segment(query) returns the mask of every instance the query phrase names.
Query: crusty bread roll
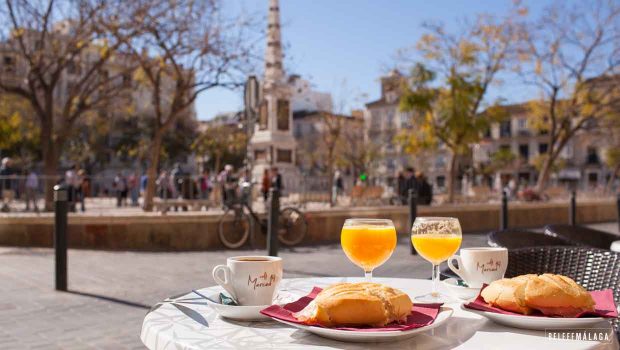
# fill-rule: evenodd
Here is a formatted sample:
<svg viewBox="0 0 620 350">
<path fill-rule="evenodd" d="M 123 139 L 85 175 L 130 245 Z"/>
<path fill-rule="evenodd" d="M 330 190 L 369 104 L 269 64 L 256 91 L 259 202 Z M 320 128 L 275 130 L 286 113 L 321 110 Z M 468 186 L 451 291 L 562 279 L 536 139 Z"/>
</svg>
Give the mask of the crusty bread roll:
<svg viewBox="0 0 620 350">
<path fill-rule="evenodd" d="M 509 279 L 503 279 L 493 282 L 483 290 L 481 294 L 485 302 L 493 306 L 496 306 L 502 309 L 527 315 L 533 312 L 532 308 L 525 304 L 525 289 L 528 281 L 537 275 L 524 275 Z"/>
<path fill-rule="evenodd" d="M 364 325 L 379 327 L 395 321 L 404 321 L 411 312 L 413 305 L 408 295 L 399 290 L 377 283 L 361 282 L 363 283 L 345 283 L 332 285 L 319 293 L 315 299 L 302 310 L 292 315 L 299 320 L 309 324 L 317 323 L 326 327 L 351 325 L 355 326 Z"/>
<path fill-rule="evenodd" d="M 506 310 L 528 315 L 537 310 L 548 316 L 556 316 L 573 317 L 582 312 L 594 310 L 594 302 L 591 296 L 586 290 L 571 279 L 565 276 L 550 274 L 536 275 L 528 274 L 509 279 L 503 279 L 493 282 L 482 291 L 481 295 L 488 304 Z"/>
<path fill-rule="evenodd" d="M 573 280 L 565 276 L 550 274 L 543 274 L 531 280 L 527 285 L 525 291 L 525 301 L 528 306 L 539 310 L 546 315 L 572 317 L 584 311 L 593 311 L 595 304 L 590 294 Z"/>
</svg>

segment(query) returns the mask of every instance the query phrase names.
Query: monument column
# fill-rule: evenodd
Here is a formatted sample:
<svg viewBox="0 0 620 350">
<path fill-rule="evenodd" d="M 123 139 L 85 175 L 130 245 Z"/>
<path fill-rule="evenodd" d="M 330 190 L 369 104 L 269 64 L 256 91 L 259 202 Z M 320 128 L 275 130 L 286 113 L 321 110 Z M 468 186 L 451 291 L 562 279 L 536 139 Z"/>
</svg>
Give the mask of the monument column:
<svg viewBox="0 0 620 350">
<path fill-rule="evenodd" d="M 267 46 L 265 52 L 265 62 L 264 75 L 262 83 L 262 100 L 260 104 L 258 120 L 255 126 L 254 132 L 249 142 L 249 147 L 254 160 L 252 173 L 255 179 L 260 179 L 265 169 L 274 166 L 278 168 L 284 179 L 286 187 L 291 187 L 291 179 L 299 179 L 299 172 L 295 163 L 296 142 L 293 136 L 293 124 L 292 111 L 290 103 L 291 94 L 290 87 L 287 81 L 283 67 L 283 57 L 281 39 L 279 0 L 269 0 L 267 39 Z"/>
</svg>

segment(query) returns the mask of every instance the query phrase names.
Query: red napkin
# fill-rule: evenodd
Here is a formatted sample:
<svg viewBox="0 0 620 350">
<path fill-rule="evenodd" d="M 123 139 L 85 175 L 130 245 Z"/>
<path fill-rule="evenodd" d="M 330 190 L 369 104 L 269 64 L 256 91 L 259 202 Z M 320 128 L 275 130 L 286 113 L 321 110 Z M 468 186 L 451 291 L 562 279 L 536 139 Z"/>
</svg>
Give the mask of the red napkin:
<svg viewBox="0 0 620 350">
<path fill-rule="evenodd" d="M 595 317 L 614 318 L 618 317 L 618 312 L 614 300 L 612 289 L 605 289 L 607 290 L 593 291 L 589 292 L 595 302 L 595 309 L 593 312 L 587 311 L 580 313 L 575 317 L 587 317 L 591 316 Z M 494 307 L 486 303 L 480 294 L 480 293 L 474 301 L 463 305 L 467 308 L 483 311 L 493 312 L 502 314 L 524 316 L 524 315 Z M 549 317 L 536 310 L 535 310 L 533 314 L 527 316 Z M 484 284 L 480 292 L 487 286 Z"/>
<path fill-rule="evenodd" d="M 353 327 L 341 327 L 332 329 L 359 331 L 365 332 L 376 331 L 403 331 L 426 326 L 432 324 L 438 315 L 441 304 L 422 304 L 413 306 L 411 315 L 409 315 L 405 323 L 402 324 L 394 323 L 381 327 L 376 328 L 362 327 L 357 328 Z M 293 323 L 304 324 L 296 319 L 292 314 L 301 310 L 307 306 L 317 295 L 322 289 L 318 287 L 314 287 L 312 291 L 307 295 L 294 302 L 286 304 L 282 306 L 278 305 L 273 305 L 261 311 L 264 315 Z M 317 324 L 313 326 L 323 327 Z"/>
</svg>

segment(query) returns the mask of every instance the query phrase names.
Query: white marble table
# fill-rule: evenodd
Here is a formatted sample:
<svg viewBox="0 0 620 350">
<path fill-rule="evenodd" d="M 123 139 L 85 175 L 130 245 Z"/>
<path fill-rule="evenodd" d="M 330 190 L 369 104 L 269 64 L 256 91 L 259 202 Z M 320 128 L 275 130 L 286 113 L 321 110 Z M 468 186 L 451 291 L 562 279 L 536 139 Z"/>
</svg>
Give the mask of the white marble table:
<svg viewBox="0 0 620 350">
<path fill-rule="evenodd" d="M 547 339 L 543 331 L 532 331 L 506 327 L 494 323 L 478 315 L 460 309 L 459 303 L 452 303 L 445 305 L 454 309 L 454 314 L 447 323 L 431 331 L 425 332 L 413 338 L 394 343 L 381 343 L 377 345 L 358 343 L 347 343 L 326 339 L 273 321 L 259 322 L 237 322 L 223 319 L 195 293 L 191 292 L 180 296 L 169 298 L 153 307 L 151 311 L 146 315 L 142 325 L 141 340 L 150 350 L 185 349 L 243 349 L 252 350 L 265 348 L 288 349 L 309 348 L 318 349 L 366 349 L 370 347 L 385 349 L 521 349 L 619 349 L 615 335 L 611 343 L 588 341 L 557 340 Z M 323 287 L 338 282 L 353 282 L 362 280 L 358 278 L 303 278 L 303 279 L 284 279 L 280 288 L 300 296 L 307 294 L 313 286 Z M 384 283 L 402 290 L 412 296 L 428 293 L 431 288 L 431 280 L 391 278 L 375 278 L 375 282 Z M 605 321 L 595 328 L 611 328 L 610 324 Z M 220 287 L 211 287 L 200 290 L 203 294 L 210 290 L 220 290 Z"/>
</svg>

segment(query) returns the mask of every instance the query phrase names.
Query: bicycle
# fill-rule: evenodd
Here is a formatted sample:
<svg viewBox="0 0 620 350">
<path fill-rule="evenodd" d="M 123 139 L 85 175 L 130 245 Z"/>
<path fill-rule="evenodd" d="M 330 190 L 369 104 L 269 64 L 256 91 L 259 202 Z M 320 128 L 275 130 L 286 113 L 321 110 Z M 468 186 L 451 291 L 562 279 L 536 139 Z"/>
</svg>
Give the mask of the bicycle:
<svg viewBox="0 0 620 350">
<path fill-rule="evenodd" d="M 218 221 L 218 235 L 223 245 L 230 249 L 235 249 L 244 245 L 257 225 L 263 235 L 267 235 L 267 220 L 259 218 L 257 214 L 252 209 L 249 202 L 252 184 L 246 182 L 241 185 L 242 193 L 241 198 L 235 198 L 229 199 L 225 205 L 225 211 L 220 217 Z M 285 207 L 280 210 L 278 224 L 278 238 L 281 243 L 287 246 L 293 246 L 299 244 L 305 237 L 307 233 L 307 222 L 303 213 L 295 207 Z"/>
</svg>

